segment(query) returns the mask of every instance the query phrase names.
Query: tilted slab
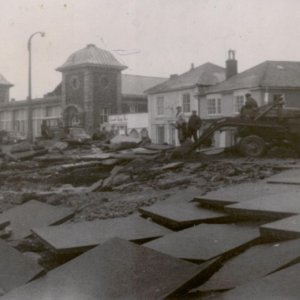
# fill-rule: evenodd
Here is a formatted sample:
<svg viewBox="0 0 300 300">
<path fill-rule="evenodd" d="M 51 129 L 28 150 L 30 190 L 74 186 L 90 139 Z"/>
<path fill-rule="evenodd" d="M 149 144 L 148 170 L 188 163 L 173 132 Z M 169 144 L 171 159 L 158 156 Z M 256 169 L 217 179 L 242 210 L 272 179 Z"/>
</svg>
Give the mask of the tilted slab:
<svg viewBox="0 0 300 300">
<path fill-rule="evenodd" d="M 0 288 L 1 290 L 0 295 L 9 291 L 17 287 L 25 284 L 43 271 L 42 267 L 37 264 L 30 259 L 26 257 L 21 253 L 0 239 Z"/>
<path fill-rule="evenodd" d="M 0 216 L 0 223 L 4 221 L 9 220 L 12 231 L 12 235 L 10 237 L 12 240 L 25 238 L 31 234 L 31 229 L 37 227 L 50 225 L 62 222 L 73 216 L 74 212 L 70 209 L 46 204 L 35 200 L 32 200 L 3 212 Z"/>
<path fill-rule="evenodd" d="M 131 300 L 152 299 L 163 299 L 168 296 L 188 287 L 191 281 L 196 277 L 200 276 L 203 271 L 203 267 L 177 259 L 138 245 L 122 240 L 118 238 L 114 238 L 74 259 L 67 263 L 51 271 L 43 277 L 13 291 L 5 295 L 2 300 L 50 300 L 54 299 L 73 300 L 125 299 Z"/>
<path fill-rule="evenodd" d="M 300 187 L 294 186 L 293 187 L 284 185 L 271 185 L 264 182 L 260 182 L 256 183 L 244 183 L 227 187 L 222 188 L 216 191 L 210 192 L 205 195 L 195 197 L 195 200 L 199 202 L 201 205 L 215 208 L 219 208 L 223 209 L 225 206 L 250 200 L 264 196 L 269 195 L 294 191 L 300 191 Z"/>
<path fill-rule="evenodd" d="M 232 225 L 206 224 L 202 224 L 197 226 L 173 233 L 167 235 L 163 237 L 147 243 L 144 246 L 170 255 L 176 257 L 192 261 L 206 261 L 221 255 L 228 254 L 247 246 L 250 243 L 259 238 L 259 230 L 253 227 Z"/>
<path fill-rule="evenodd" d="M 233 258 L 229 261 L 205 283 L 199 287 L 198 291 L 211 291 L 231 289 L 248 282 L 265 276 L 300 258 L 300 239 L 297 240 L 287 241 L 280 243 L 273 243 L 254 246 L 238 256 Z"/>
<path fill-rule="evenodd" d="M 300 215 L 297 215 L 290 217 L 260 226 L 260 230 L 262 238 L 266 238 L 283 239 L 287 239 L 300 238 Z"/>
<path fill-rule="evenodd" d="M 196 203 L 187 202 L 175 203 L 169 202 L 167 203 L 156 204 L 152 206 L 144 208 L 140 208 L 139 211 L 142 215 L 152 218 L 153 220 L 170 228 L 175 229 L 180 229 L 189 227 L 198 224 L 206 222 L 220 222 L 225 220 L 228 216 L 226 214 L 202 208 Z"/>
<path fill-rule="evenodd" d="M 269 195 L 261 197 L 240 203 L 235 204 L 231 205 L 225 207 L 225 212 L 232 214 L 236 216 L 241 216 L 260 219 L 270 220 L 274 219 L 278 219 L 290 216 L 296 214 L 300 213 L 300 191 L 291 191 L 291 192 Z"/>
<path fill-rule="evenodd" d="M 223 294 L 209 299 L 214 300 L 294 300 L 299 299 L 300 291 L 300 286 L 299 282 L 300 274 L 300 264 L 298 264 L 282 270 L 260 279 L 249 282 Z"/>
<path fill-rule="evenodd" d="M 160 237 L 171 232 L 171 231 L 150 221 L 137 216 L 132 216 L 124 218 L 119 218 L 104 220 L 98 220 L 89 222 L 73 223 L 66 224 L 41 228 L 36 228 L 32 230 L 33 234 L 49 246 L 54 251 L 58 253 L 82 252 L 106 241 L 114 237 L 117 237 L 132 241 L 148 241 L 154 238 Z"/>
<path fill-rule="evenodd" d="M 290 170 L 283 172 L 280 173 L 268 178 L 267 182 L 269 183 L 278 184 L 297 185 L 300 185 L 300 169 L 292 169 L 294 170 Z"/>
</svg>

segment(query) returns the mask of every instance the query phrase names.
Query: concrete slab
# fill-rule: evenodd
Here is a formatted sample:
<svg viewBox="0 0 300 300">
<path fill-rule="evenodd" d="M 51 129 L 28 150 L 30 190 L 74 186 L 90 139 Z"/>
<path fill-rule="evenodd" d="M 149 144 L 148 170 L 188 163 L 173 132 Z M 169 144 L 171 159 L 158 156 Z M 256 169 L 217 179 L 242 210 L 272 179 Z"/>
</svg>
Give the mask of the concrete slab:
<svg viewBox="0 0 300 300">
<path fill-rule="evenodd" d="M 248 283 L 240 286 L 230 291 L 209 299 L 213 300 L 270 300 L 294 300 L 299 299 L 300 291 L 299 276 L 300 278 L 300 264 L 298 264 L 282 270 L 272 274 L 262 279 L 255 280 Z"/>
<path fill-rule="evenodd" d="M 247 246 L 259 237 L 259 232 L 258 228 L 246 226 L 211 224 L 203 224 L 177 232 L 169 234 L 163 237 L 147 243 L 143 245 L 166 254 L 176 257 L 192 261 L 206 261 L 221 255 L 229 254 Z"/>
<path fill-rule="evenodd" d="M 174 293 L 187 288 L 192 280 L 197 277 L 204 271 L 202 267 L 188 262 L 182 261 L 177 259 L 138 245 L 116 238 L 115 238 L 91 250 L 65 264 L 51 271 L 45 276 L 13 291 L 5 295 L 2 300 L 35 300 L 48 299 L 80 300 L 121 299 L 136 300 L 145 299 L 163 299 Z"/>
<path fill-rule="evenodd" d="M 296 169 L 285 171 L 268 178 L 267 181 L 268 183 L 279 184 L 298 185 L 300 185 L 300 168 Z"/>
<path fill-rule="evenodd" d="M 225 207 L 225 212 L 226 212 L 235 216 L 252 218 L 266 220 L 273 220 L 288 217 L 300 213 L 300 191 L 291 191 L 289 192 L 264 196 L 251 200 L 231 205 Z"/>
<path fill-rule="evenodd" d="M 43 271 L 42 267 L 25 256 L 2 240 L 0 238 L 0 288 L 1 290 L 0 295 L 9 291 L 17 287 L 25 284 L 36 276 Z"/>
<path fill-rule="evenodd" d="M 36 228 L 32 230 L 33 234 L 48 246 L 56 253 L 60 253 L 83 252 L 97 245 L 102 244 L 113 237 L 117 237 L 132 241 L 148 241 L 172 232 L 170 230 L 138 216 L 131 216 L 124 218 L 119 218 L 104 220 L 98 220 L 89 222 L 85 222 L 64 224 L 57 226 L 53 226 L 41 228 Z"/>
<path fill-rule="evenodd" d="M 231 289 L 255 279 L 261 278 L 275 271 L 300 258 L 300 239 L 288 241 L 278 243 L 273 243 L 254 246 L 238 256 L 233 258 L 229 261 L 205 283 L 196 290 L 203 292 L 206 291 L 211 291 Z"/>
<path fill-rule="evenodd" d="M 300 215 L 296 215 L 291 217 L 290 217 L 270 223 L 266 224 L 260 226 L 260 232 L 262 237 L 268 239 L 276 239 L 280 240 L 283 239 L 283 240 L 287 239 L 300 238 Z"/>
<path fill-rule="evenodd" d="M 35 227 L 40 227 L 59 223 L 64 221 L 71 217 L 74 213 L 71 209 L 49 205 L 35 200 L 32 200 L 3 212 L 0 216 L 0 224 L 5 221 L 9 220 L 12 231 L 12 235 L 9 238 L 13 240 L 25 238 L 31 234 L 31 229 Z"/>
<path fill-rule="evenodd" d="M 288 192 L 295 191 L 300 191 L 300 187 L 294 186 L 288 186 L 279 184 L 277 185 L 270 185 L 263 181 L 262 182 L 250 183 L 244 183 L 222 188 L 216 191 L 210 192 L 205 195 L 195 197 L 195 201 L 198 201 L 202 206 L 206 206 L 218 209 L 222 209 L 226 206 L 231 204 L 243 202 L 264 196 L 269 195 Z"/>
<path fill-rule="evenodd" d="M 164 203 L 156 204 L 150 207 L 140 208 L 139 211 L 142 215 L 152 218 L 156 222 L 170 228 L 175 229 L 181 229 L 189 227 L 197 224 L 211 222 L 218 222 L 225 221 L 228 216 L 226 214 L 202 208 L 196 203 L 186 202 L 169 203 Z"/>
</svg>

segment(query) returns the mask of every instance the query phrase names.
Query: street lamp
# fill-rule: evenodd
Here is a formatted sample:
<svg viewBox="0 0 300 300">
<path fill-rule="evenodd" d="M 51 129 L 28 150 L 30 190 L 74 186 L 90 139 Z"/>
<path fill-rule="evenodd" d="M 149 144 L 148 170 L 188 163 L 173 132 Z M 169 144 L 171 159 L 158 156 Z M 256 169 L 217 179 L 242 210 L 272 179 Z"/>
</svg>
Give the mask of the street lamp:
<svg viewBox="0 0 300 300">
<path fill-rule="evenodd" d="M 31 72 L 32 74 L 31 67 L 31 42 L 32 38 L 36 35 L 41 35 L 39 36 L 43 37 L 45 36 L 45 32 L 35 32 L 29 37 L 27 46 L 28 50 L 29 57 L 28 74 L 28 137 L 28 141 L 32 143 L 33 137 L 32 116 L 32 83 Z"/>
</svg>

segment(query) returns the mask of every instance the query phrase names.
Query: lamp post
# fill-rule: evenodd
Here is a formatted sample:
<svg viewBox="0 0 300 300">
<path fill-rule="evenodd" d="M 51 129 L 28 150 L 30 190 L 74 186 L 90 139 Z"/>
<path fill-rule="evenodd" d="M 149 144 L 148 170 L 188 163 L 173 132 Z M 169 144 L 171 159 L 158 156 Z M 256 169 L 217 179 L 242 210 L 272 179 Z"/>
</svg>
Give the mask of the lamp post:
<svg viewBox="0 0 300 300">
<path fill-rule="evenodd" d="M 29 57 L 28 74 L 28 133 L 27 137 L 29 142 L 32 142 L 33 140 L 33 135 L 32 116 L 32 83 L 31 72 L 32 74 L 31 65 L 31 42 L 32 38 L 36 35 L 41 35 L 39 36 L 43 37 L 45 36 L 45 32 L 35 32 L 29 37 L 27 46 L 28 50 Z"/>
</svg>

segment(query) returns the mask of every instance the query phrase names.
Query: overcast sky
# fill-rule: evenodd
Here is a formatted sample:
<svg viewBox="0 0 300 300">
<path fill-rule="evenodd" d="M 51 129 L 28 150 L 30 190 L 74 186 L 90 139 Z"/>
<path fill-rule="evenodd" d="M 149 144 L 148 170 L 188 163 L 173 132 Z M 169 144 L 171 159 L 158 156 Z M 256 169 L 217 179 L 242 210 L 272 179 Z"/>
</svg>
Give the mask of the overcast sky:
<svg viewBox="0 0 300 300">
<path fill-rule="evenodd" d="M 155 76 L 168 76 L 173 73 L 182 73 L 188 70 L 192 62 L 197 66 L 209 61 L 224 67 L 228 49 L 235 49 L 239 65 L 239 72 L 266 60 L 291 60 L 300 61 L 300 0 L 294 0 L 47 0 L 0 0 L 0 73 L 15 85 L 11 90 L 11 98 L 25 99 L 27 95 L 28 69 L 27 39 L 34 31 L 46 31 L 46 37 L 35 36 L 33 40 L 33 97 L 41 96 L 54 89 L 61 79 L 61 74 L 54 69 L 64 63 L 69 55 L 91 43 L 95 44 L 99 47 L 114 52 L 117 59 L 128 66 L 125 73 Z"/>
</svg>

